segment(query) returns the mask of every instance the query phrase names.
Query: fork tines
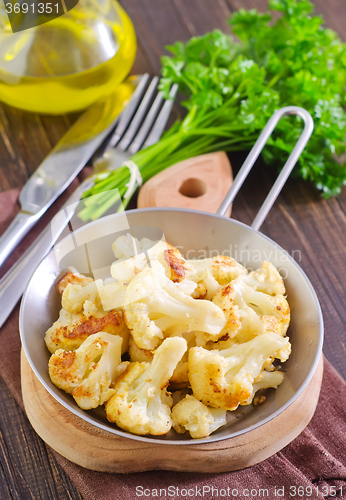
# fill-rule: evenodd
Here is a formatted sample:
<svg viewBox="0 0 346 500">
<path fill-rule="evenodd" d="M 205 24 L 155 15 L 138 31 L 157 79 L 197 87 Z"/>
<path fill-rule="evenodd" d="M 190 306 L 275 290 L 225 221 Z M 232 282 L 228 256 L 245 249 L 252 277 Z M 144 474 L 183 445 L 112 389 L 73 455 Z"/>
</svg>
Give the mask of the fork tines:
<svg viewBox="0 0 346 500">
<path fill-rule="evenodd" d="M 127 107 L 122 114 L 116 127 L 108 143 L 108 147 L 115 147 L 121 151 L 126 151 L 130 156 L 140 150 L 157 142 L 160 138 L 163 132 L 171 112 L 175 97 L 178 90 L 178 84 L 172 86 L 169 99 L 165 100 L 162 95 L 157 89 L 159 78 L 155 75 L 151 80 L 149 74 L 145 74 L 140 77 L 136 88 Z"/>
</svg>

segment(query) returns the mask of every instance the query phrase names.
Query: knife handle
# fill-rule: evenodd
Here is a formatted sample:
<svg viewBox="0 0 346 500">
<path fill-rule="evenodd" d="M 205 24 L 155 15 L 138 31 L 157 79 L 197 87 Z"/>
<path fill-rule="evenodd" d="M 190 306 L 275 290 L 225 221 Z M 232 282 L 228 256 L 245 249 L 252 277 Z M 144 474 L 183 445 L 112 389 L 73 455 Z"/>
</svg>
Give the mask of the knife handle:
<svg viewBox="0 0 346 500">
<path fill-rule="evenodd" d="M 0 266 L 1 266 L 24 236 L 28 233 L 35 223 L 38 217 L 34 215 L 22 212 L 19 212 L 13 220 L 10 225 L 3 234 L 0 238 Z"/>
</svg>

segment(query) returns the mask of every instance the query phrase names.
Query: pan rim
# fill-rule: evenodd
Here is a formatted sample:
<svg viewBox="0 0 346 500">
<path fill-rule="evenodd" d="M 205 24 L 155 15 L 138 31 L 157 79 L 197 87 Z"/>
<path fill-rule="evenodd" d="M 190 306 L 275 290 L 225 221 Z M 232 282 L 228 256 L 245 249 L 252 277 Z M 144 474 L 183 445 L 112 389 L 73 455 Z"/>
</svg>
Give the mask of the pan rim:
<svg viewBox="0 0 346 500">
<path fill-rule="evenodd" d="M 261 232 L 242 222 L 234 219 L 203 211 L 191 209 L 164 207 L 160 208 L 155 207 L 151 208 L 126 210 L 125 214 L 135 214 L 149 212 L 185 212 L 206 216 L 217 219 L 223 219 L 241 227 L 263 238 L 278 249 L 286 254 L 287 257 L 304 279 L 309 288 L 313 298 L 318 315 L 318 320 L 319 336 L 314 361 L 308 373 L 300 387 L 289 400 L 273 413 L 258 422 L 246 428 L 232 433 L 228 436 L 216 436 L 212 434 L 205 438 L 195 439 L 191 438 L 179 440 L 160 439 L 154 436 L 149 437 L 131 434 L 118 428 L 112 428 L 103 424 L 102 422 L 96 422 L 85 413 L 82 416 L 80 412 L 69 405 L 56 393 L 55 393 L 45 381 L 31 358 L 25 337 L 24 314 L 25 305 L 30 285 L 33 278 L 39 268 L 52 254 L 53 249 L 45 256 L 35 270 L 24 292 L 20 307 L 19 322 L 20 337 L 23 349 L 31 368 L 40 382 L 53 398 L 78 417 L 92 425 L 106 432 L 125 438 L 131 439 L 156 445 L 162 444 L 171 446 L 178 446 L 196 444 L 207 444 L 213 442 L 221 441 L 245 434 L 267 423 L 276 417 L 288 408 L 303 392 L 309 384 L 317 368 L 321 357 L 324 337 L 324 324 L 321 306 L 316 293 L 308 277 L 304 271 L 299 265 L 288 253 L 288 252 L 273 240 Z M 77 229 L 76 233 L 84 230 L 107 219 L 123 216 L 124 212 L 111 214 L 91 222 Z"/>
</svg>

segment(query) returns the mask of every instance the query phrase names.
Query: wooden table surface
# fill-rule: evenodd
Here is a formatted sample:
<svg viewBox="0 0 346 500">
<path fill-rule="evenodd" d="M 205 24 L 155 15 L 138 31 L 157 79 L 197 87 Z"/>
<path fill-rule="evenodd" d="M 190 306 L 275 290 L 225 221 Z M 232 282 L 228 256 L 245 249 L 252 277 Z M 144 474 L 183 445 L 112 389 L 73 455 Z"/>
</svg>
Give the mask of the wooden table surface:
<svg viewBox="0 0 346 500">
<path fill-rule="evenodd" d="M 289 180 L 261 230 L 289 252 L 295 252 L 300 264 L 310 279 L 319 297 L 323 310 L 326 334 L 323 352 L 339 372 L 346 378 L 346 330 L 346 187 L 338 198 L 325 201 L 313 187 L 305 182 Z M 4 382 L 0 378 L 0 500 L 17 499 L 71 500 L 80 499 L 80 495 L 41 439 L 35 434 L 25 416 L 14 401 Z M 227 31 L 227 19 L 238 7 L 266 9 L 267 0 L 122 0 L 123 4 L 133 21 L 138 36 L 138 54 L 133 72 L 140 73 L 145 71 L 158 75 L 160 68 L 159 59 L 166 45 L 178 40 L 185 40 L 215 28 Z M 25 113 L 0 104 L 0 191 L 22 186 L 75 119 L 77 115 L 57 117 L 39 116 Z M 275 177 L 274 172 L 257 170 L 251 176 L 234 205 L 233 216 L 249 225 Z M 342 0 L 314 0 L 316 12 L 323 15 L 328 26 L 336 30 L 343 38 L 346 24 L 346 3 Z M 231 158 L 235 167 L 240 158 Z"/>
</svg>

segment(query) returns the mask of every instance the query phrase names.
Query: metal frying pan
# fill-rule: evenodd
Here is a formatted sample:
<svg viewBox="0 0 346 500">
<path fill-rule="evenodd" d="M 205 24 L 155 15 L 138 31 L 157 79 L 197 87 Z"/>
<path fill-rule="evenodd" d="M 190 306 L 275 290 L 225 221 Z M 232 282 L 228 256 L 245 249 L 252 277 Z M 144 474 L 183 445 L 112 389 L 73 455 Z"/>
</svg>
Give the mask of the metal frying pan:
<svg viewBox="0 0 346 500">
<path fill-rule="evenodd" d="M 216 253 L 233 255 L 249 268 L 258 268 L 263 260 L 270 260 L 277 268 L 285 270 L 285 283 L 291 311 L 291 324 L 288 332 L 292 345 L 292 354 L 285 366 L 287 370 L 284 381 L 277 390 L 271 391 L 265 404 L 255 408 L 241 407 L 237 419 L 233 419 L 210 436 L 196 442 L 201 443 L 221 440 L 245 433 L 267 422 L 285 410 L 304 390 L 314 374 L 321 354 L 323 338 L 323 321 L 318 299 L 307 277 L 298 265 L 280 246 L 258 231 L 312 132 L 313 124 L 311 116 L 302 108 L 290 106 L 277 111 L 269 121 L 246 160 L 216 215 L 192 210 L 158 208 L 135 210 L 109 216 L 91 223 L 76 231 L 72 237 L 65 238 L 41 263 L 35 272 L 24 294 L 20 315 L 20 331 L 22 343 L 27 359 L 38 378 L 51 395 L 69 410 L 84 420 L 108 432 L 140 441 L 182 445 L 191 443 L 191 439 L 172 430 L 166 436 L 148 437 L 136 436 L 121 430 L 107 421 L 104 411 L 100 409 L 86 412 L 80 409 L 71 397 L 58 389 L 50 381 L 47 369 L 49 354 L 43 341 L 44 332 L 57 319 L 60 303 L 60 298 L 54 287 L 54 283 L 61 270 L 73 265 L 81 272 L 87 272 L 89 268 L 100 270 L 114 261 L 111 244 L 119 234 L 135 231 L 137 237 L 148 236 L 151 227 L 162 231 L 167 241 L 176 246 L 190 258 L 201 256 L 201 249 L 207 255 Z M 236 195 L 263 147 L 281 117 L 288 114 L 300 115 L 305 124 L 302 134 L 251 227 L 237 221 L 222 216 Z"/>
</svg>

